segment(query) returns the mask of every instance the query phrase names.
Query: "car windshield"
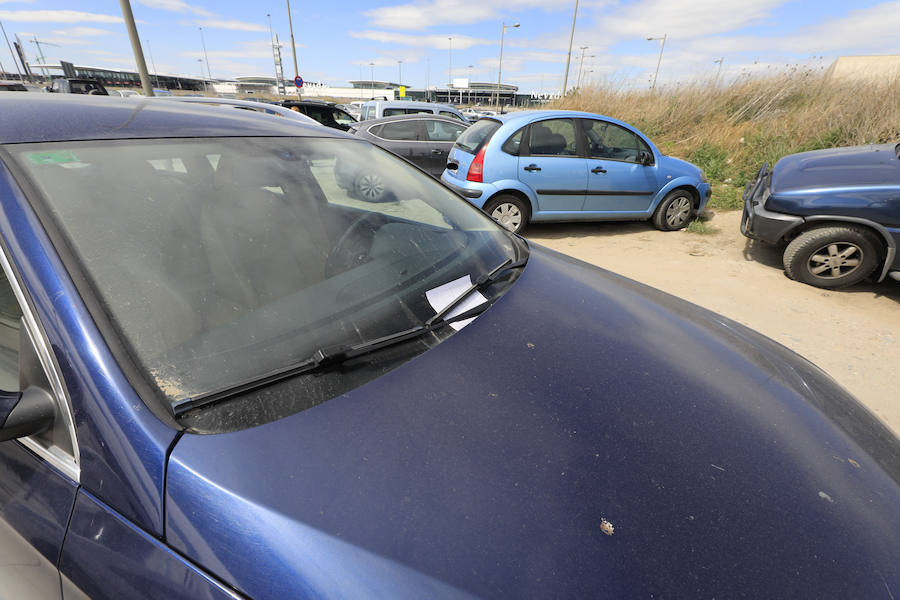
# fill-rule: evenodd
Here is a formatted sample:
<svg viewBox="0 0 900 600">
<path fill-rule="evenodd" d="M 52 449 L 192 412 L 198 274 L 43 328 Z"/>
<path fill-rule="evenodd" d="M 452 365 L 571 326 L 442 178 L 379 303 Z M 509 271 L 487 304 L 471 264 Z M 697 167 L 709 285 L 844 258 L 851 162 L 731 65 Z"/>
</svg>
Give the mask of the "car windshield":
<svg viewBox="0 0 900 600">
<path fill-rule="evenodd" d="M 320 349 L 362 343 L 422 324 L 443 308 L 434 291 L 449 295 L 505 262 L 521 258 L 522 244 L 476 209 L 401 160 L 369 143 L 350 139 L 283 137 L 97 141 L 16 145 L 16 160 L 31 176 L 108 317 L 136 363 L 171 404 L 243 383 L 306 359 Z"/>
</svg>

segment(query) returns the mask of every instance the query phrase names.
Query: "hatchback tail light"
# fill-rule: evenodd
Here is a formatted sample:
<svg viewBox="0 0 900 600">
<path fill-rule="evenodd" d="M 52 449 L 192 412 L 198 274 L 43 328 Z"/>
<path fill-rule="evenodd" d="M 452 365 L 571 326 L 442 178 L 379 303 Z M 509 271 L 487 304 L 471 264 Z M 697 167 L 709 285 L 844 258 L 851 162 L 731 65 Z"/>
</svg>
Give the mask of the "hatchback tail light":
<svg viewBox="0 0 900 600">
<path fill-rule="evenodd" d="M 474 158 L 471 163 L 466 177 L 467 181 L 478 182 L 483 182 L 483 167 L 484 157 L 486 149 L 486 145 L 483 145 Z"/>
</svg>

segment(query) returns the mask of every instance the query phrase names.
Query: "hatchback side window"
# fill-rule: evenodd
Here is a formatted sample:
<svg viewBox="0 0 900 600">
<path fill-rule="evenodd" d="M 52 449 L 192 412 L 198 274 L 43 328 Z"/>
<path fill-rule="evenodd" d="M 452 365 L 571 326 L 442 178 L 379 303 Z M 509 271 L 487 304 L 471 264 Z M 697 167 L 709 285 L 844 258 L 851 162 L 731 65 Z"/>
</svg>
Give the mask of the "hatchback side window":
<svg viewBox="0 0 900 600">
<path fill-rule="evenodd" d="M 524 134 L 525 128 L 523 127 L 516 132 L 503 144 L 502 149 L 505 152 L 514 156 L 518 156 L 520 151 L 521 143 Z"/>
<path fill-rule="evenodd" d="M 407 120 L 383 124 L 380 136 L 384 139 L 400 141 L 420 141 L 421 138 L 417 121 Z"/>
<path fill-rule="evenodd" d="M 529 151 L 531 155 L 558 156 L 577 156 L 577 140 L 574 121 L 570 119 L 552 119 L 538 122 L 532 124 L 529 136 Z"/>
<path fill-rule="evenodd" d="M 427 137 L 430 141 L 443 142 L 452 142 L 456 140 L 465 128 L 462 124 L 450 123 L 444 121 L 430 120 L 424 120 Z"/>
<path fill-rule="evenodd" d="M 22 313 L 17 300 L 5 273 L 0 268 L 0 390 L 7 392 L 19 392 L 19 368 L 18 364 L 19 348 L 19 331 Z"/>
<path fill-rule="evenodd" d="M 603 121 L 588 119 L 582 121 L 588 144 L 589 157 L 594 158 L 601 158 L 631 162 L 637 162 L 640 151 L 649 151 L 646 145 L 632 132 L 620 126 Z"/>
</svg>

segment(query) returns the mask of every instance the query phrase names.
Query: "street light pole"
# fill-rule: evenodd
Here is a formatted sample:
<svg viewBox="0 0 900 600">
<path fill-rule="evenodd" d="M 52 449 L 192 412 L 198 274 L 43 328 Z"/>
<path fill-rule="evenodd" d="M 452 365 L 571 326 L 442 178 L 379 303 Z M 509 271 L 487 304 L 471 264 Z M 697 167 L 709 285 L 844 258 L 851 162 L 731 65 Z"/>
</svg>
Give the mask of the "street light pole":
<svg viewBox="0 0 900 600">
<path fill-rule="evenodd" d="M 572 47 L 578 8 L 578 0 L 575 0 L 575 9 L 573 15 L 573 19 L 569 45 L 566 66 L 562 89 L 562 93 L 561 97 L 565 97 L 569 70 Z"/>
<path fill-rule="evenodd" d="M 498 64 L 498 76 L 496 92 L 496 101 L 495 105 L 499 107 L 499 102 L 501 79 L 502 64 L 505 29 L 508 28 L 516 28 L 520 27 L 520 23 L 517 22 L 509 26 L 502 22 L 499 63 Z"/>
<path fill-rule="evenodd" d="M 469 76 L 468 81 L 468 86 L 467 103 L 471 106 L 471 98 L 472 70 L 475 65 L 468 65 Z"/>
<path fill-rule="evenodd" d="M 718 63 L 719 67 L 718 68 L 713 87 L 717 87 L 720 74 L 721 74 L 722 66 L 725 57 L 721 57 L 721 58 L 713 61 L 714 63 Z"/>
<path fill-rule="evenodd" d="M 158 88 L 160 87 L 157 68 L 155 66 L 155 60 L 153 59 L 152 50 L 149 39 L 147 39 L 146 42 L 148 46 L 148 51 L 150 55 L 151 59 L 151 63 L 154 69 L 156 81 L 156 87 Z"/>
<path fill-rule="evenodd" d="M 581 80 L 583 64 L 585 56 L 585 50 L 589 47 L 587 46 L 578 48 L 581 50 L 581 55 L 579 68 L 579 72 L 577 82 L 577 88 L 581 88 Z M 595 58 L 595 55 L 590 55 L 586 58 Z"/>
<path fill-rule="evenodd" d="M 449 42 L 448 59 L 448 103 L 450 100 L 450 87 L 452 83 L 452 37 L 448 37 Z"/>
<path fill-rule="evenodd" d="M 211 71 L 208 59 L 208 56 L 206 48 L 205 43 L 202 27 L 198 27 L 200 34 L 203 51 L 207 69 L 207 73 L 210 81 L 212 80 Z"/>
<path fill-rule="evenodd" d="M 402 65 L 403 61 L 402 60 L 398 60 L 398 85 L 402 86 Z"/>
<path fill-rule="evenodd" d="M 140 77 L 144 95 L 150 97 L 154 96 L 153 90 L 147 69 L 134 19 L 129 0 L 120 0 L 121 9 L 129 36 L 136 63 Z"/>
<path fill-rule="evenodd" d="M 369 64 L 370 68 L 370 81 L 371 95 L 371 99 L 374 100 L 374 62 L 370 62 Z"/>
<path fill-rule="evenodd" d="M 657 82 L 658 74 L 660 66 L 665 44 L 667 38 L 667 34 L 661 37 L 648 37 L 647 39 L 648 41 L 661 40 L 661 45 L 659 55 L 658 62 L 651 89 L 651 94 L 655 91 L 655 87 Z"/>
<path fill-rule="evenodd" d="M 295 71 L 295 79 L 299 77 L 299 73 L 297 59 L 295 42 L 292 24 L 292 19 L 290 5 L 290 0 L 286 0 L 289 23 L 290 32 L 292 49 L 293 60 Z M 301 93 L 300 88 L 296 88 L 297 90 L 298 98 L 300 98 Z"/>
</svg>

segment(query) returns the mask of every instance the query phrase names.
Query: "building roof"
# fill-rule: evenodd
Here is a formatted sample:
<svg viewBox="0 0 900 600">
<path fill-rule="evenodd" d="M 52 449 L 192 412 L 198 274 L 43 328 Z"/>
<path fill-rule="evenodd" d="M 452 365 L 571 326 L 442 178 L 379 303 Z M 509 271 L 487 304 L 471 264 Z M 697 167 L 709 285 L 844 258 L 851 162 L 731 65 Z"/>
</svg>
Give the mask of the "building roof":
<svg viewBox="0 0 900 600">
<path fill-rule="evenodd" d="M 230 136 L 291 136 L 346 137 L 339 132 L 328 130 L 322 127 L 246 111 L 231 110 L 180 102 L 170 102 L 142 99 L 64 94 L 5 94 L 0 97 L 0 143 L 17 143 L 106 139 L 149 138 L 180 138 Z"/>
</svg>

